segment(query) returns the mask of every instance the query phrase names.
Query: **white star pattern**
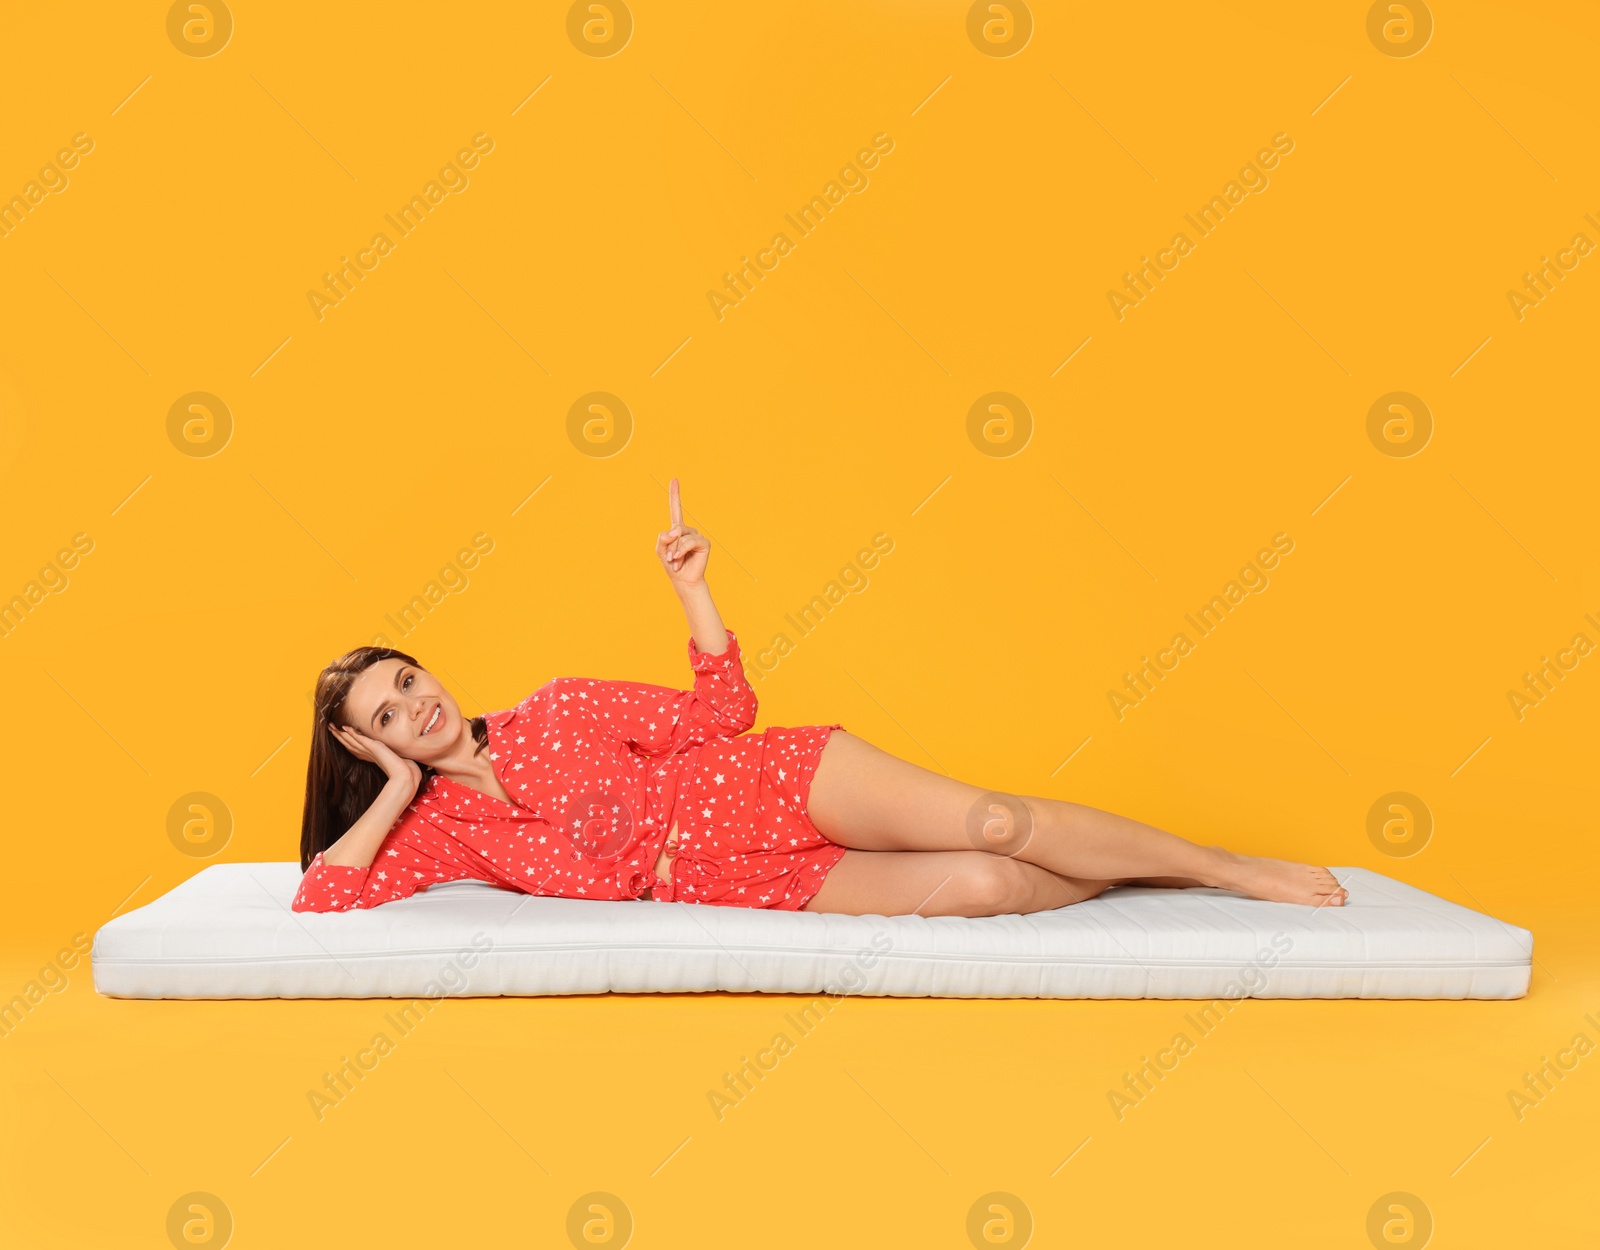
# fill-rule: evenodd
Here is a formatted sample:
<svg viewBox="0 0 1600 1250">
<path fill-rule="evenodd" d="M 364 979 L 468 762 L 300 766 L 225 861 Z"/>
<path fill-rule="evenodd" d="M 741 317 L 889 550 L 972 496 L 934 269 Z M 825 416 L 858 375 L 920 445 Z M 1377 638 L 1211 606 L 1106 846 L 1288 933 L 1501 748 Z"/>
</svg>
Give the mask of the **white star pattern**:
<svg viewBox="0 0 1600 1250">
<path fill-rule="evenodd" d="M 511 802 L 433 773 L 383 842 L 380 856 L 395 872 L 330 864 L 315 856 L 292 903 L 294 911 L 332 911 L 373 907 L 410 896 L 436 882 L 472 879 L 526 893 L 615 900 L 638 898 L 648 889 L 656 899 L 744 907 L 747 890 L 765 907 L 799 910 L 846 851 L 823 836 L 804 816 L 804 797 L 832 725 L 774 728 L 751 734 L 758 701 L 743 672 L 737 638 L 730 629 L 724 653 L 705 656 L 690 639 L 688 652 L 695 685 L 689 690 L 587 678 L 555 678 L 509 710 L 486 714 L 487 757 Z M 658 878 L 652 868 L 667 836 L 682 821 L 669 879 Z M 691 809 L 700 812 L 704 825 L 684 819 Z M 513 791 L 506 780 L 519 773 L 526 777 Z"/>
</svg>

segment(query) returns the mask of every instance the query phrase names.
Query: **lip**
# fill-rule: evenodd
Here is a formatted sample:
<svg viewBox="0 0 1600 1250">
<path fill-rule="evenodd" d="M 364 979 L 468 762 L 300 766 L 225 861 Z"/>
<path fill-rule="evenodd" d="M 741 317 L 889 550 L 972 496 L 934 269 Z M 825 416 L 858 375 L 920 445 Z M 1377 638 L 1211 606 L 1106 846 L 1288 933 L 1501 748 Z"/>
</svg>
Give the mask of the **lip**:
<svg viewBox="0 0 1600 1250">
<path fill-rule="evenodd" d="M 443 720 L 443 714 L 442 703 L 436 703 L 435 707 L 429 718 L 420 736 L 425 736 L 434 731 Z"/>
</svg>

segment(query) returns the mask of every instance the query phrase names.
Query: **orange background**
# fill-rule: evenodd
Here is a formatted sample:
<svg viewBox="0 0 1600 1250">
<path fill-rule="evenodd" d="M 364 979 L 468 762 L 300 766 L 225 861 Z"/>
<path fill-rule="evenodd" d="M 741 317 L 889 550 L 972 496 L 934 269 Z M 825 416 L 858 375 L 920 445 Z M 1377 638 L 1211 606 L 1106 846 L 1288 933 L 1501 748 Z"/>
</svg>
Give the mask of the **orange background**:
<svg viewBox="0 0 1600 1250">
<path fill-rule="evenodd" d="M 68 21 L 49 8 L 13 8 L 0 78 L 0 198 L 23 195 L 79 134 L 93 147 L 0 238 L 0 600 L 55 584 L 0 641 L 13 768 L 0 999 L 21 993 L 64 946 L 214 863 L 296 857 L 312 680 L 333 656 L 382 632 L 442 674 L 469 713 L 507 707 L 556 674 L 688 684 L 685 623 L 652 555 L 672 475 L 713 548 L 710 584 L 750 656 L 763 726 L 839 722 L 893 753 L 987 787 L 1073 798 L 1243 851 L 1371 868 L 1535 931 L 1531 995 L 1520 1002 L 1247 1002 L 1122 1122 L 1106 1092 L 1181 1029 L 1192 1003 L 849 1000 L 721 1123 L 706 1098 L 803 1000 L 731 995 L 446 1002 L 321 1123 L 305 1092 L 382 1027 L 393 1002 L 120 1002 L 97 997 L 84 962 L 0 1040 L 0 1225 L 15 1246 L 165 1246 L 168 1208 L 192 1190 L 225 1202 L 241 1245 L 478 1237 L 556 1244 L 580 1194 L 617 1194 L 645 1245 L 963 1244 L 971 1204 L 1001 1190 L 1031 1211 L 1035 1240 L 1356 1246 L 1379 1196 L 1405 1190 L 1430 1209 L 1440 1244 L 1579 1246 L 1600 1233 L 1592 1199 L 1600 1058 L 1587 1058 L 1519 1121 L 1506 1095 L 1580 1032 L 1597 1044 L 1594 773 L 1600 657 L 1584 659 L 1520 720 L 1507 695 L 1580 633 L 1600 642 L 1592 370 L 1600 257 L 1581 260 L 1520 318 L 1507 294 L 1595 224 L 1593 6 L 1440 3 L 1420 53 L 1385 55 L 1360 4 L 1035 8 L 1022 50 L 986 56 L 958 4 L 637 6 L 622 50 L 587 56 L 559 4 L 439 11 L 240 3 L 225 47 L 179 49 L 162 6 L 137 2 Z M 1295 544 L 1259 590 L 1119 720 L 1107 696 L 1280 533 Z M 319 319 L 309 295 L 478 136 L 493 144 L 455 190 Z M 894 148 L 720 320 L 709 295 L 881 133 Z M 1433 836 L 1413 857 L 1387 855 L 1368 835 L 1368 811 L 1398 790 L 1431 813 Z M 1185 223 L 1279 134 L 1294 146 L 1207 238 Z M 1368 409 L 1394 391 L 1422 400 L 1433 430 L 1420 452 L 1369 438 Z M 1196 246 L 1121 320 L 1107 294 L 1183 230 Z M 168 836 L 173 805 L 203 791 L 227 843 L 200 857 Z M 609 443 L 571 435 L 574 401 L 598 391 L 622 401 Z M 865 577 L 805 636 L 787 621 L 853 564 Z M 995 391 L 1020 399 L 1011 443 L 973 439 Z M 178 435 L 195 391 L 220 399 L 212 441 Z M 402 640 L 384 620 L 433 584 L 448 588 Z M 94 545 L 69 571 L 56 555 L 81 533 Z M 893 546 L 870 571 L 857 556 L 880 534 Z M 479 534 L 493 543 L 470 570 L 457 557 Z"/>
</svg>

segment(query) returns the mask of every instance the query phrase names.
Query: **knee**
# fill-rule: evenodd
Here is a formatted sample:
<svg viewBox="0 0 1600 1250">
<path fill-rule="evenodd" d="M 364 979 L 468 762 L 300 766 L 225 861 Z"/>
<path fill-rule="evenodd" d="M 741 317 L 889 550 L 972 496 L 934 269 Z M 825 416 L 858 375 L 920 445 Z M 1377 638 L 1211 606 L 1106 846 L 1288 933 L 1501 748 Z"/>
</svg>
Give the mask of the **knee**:
<svg viewBox="0 0 1600 1250">
<path fill-rule="evenodd" d="M 1016 856 L 1031 840 L 1034 832 L 1037 801 L 1030 801 L 1026 797 L 999 791 L 986 791 L 967 809 L 967 837 L 974 848 L 1001 856 Z"/>
<path fill-rule="evenodd" d="M 951 883 L 956 895 L 951 901 L 957 914 L 974 917 L 1008 914 L 1024 910 L 1032 892 L 1031 866 L 1017 860 L 991 854 L 978 854 L 964 865 L 956 880 Z"/>
</svg>

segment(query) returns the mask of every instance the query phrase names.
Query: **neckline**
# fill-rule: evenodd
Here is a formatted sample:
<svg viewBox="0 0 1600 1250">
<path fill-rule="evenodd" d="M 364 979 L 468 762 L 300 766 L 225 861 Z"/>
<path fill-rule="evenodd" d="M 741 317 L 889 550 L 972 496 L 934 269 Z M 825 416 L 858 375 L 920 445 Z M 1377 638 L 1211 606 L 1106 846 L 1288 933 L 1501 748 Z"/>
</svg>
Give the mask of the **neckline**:
<svg viewBox="0 0 1600 1250">
<path fill-rule="evenodd" d="M 488 739 L 485 749 L 489 756 L 491 772 L 508 797 L 503 799 L 497 795 L 467 784 L 455 781 L 442 773 L 436 771 L 430 780 L 430 784 L 436 782 L 470 792 L 474 796 L 510 807 L 520 812 L 529 810 L 510 797 L 511 789 L 497 764 L 497 756 L 504 753 L 504 743 L 499 737 L 505 725 L 516 716 L 514 711 L 485 713 L 485 722 L 488 729 Z"/>
<path fill-rule="evenodd" d="M 503 799 L 497 795 L 467 784 L 455 781 L 441 773 L 435 772 L 432 779 L 439 784 L 436 788 L 451 787 L 468 792 L 472 796 L 521 810 L 526 810 L 513 799 L 507 798 Z M 505 783 L 496 771 L 496 778 L 504 788 Z M 507 787 L 507 796 L 511 793 Z"/>
</svg>

